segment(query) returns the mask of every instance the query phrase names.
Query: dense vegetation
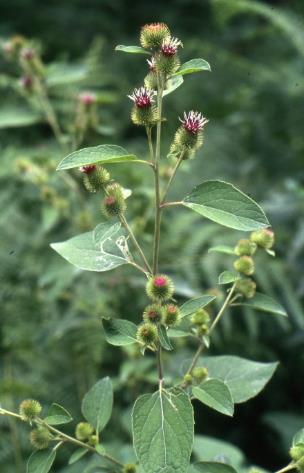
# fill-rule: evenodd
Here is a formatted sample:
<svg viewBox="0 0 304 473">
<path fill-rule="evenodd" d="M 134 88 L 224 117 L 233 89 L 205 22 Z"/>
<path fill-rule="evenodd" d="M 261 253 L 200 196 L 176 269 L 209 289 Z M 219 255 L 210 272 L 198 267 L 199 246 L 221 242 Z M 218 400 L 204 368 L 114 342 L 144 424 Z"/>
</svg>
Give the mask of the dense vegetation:
<svg viewBox="0 0 304 473">
<path fill-rule="evenodd" d="M 171 138 L 177 125 L 177 119 L 192 102 L 211 120 L 205 132 L 205 144 L 192 165 L 182 168 L 172 195 L 179 199 L 186 183 L 188 192 L 199 182 L 198 177 L 225 179 L 244 189 L 263 205 L 276 233 L 276 260 L 266 255 L 259 257 L 256 279 L 263 291 L 280 301 L 290 315 L 288 320 L 253 313 L 248 307 L 224 318 L 211 348 L 212 354 L 229 353 L 265 362 L 278 360 L 282 363 L 265 392 L 248 404 L 238 406 L 236 418 L 229 420 L 200 405 L 196 405 L 196 431 L 234 443 L 243 450 L 250 462 L 272 470 L 287 462 L 288 449 L 293 434 L 304 425 L 303 396 L 303 362 L 304 328 L 303 305 L 304 280 L 302 275 L 304 239 L 303 203 L 303 163 L 304 140 L 302 131 L 303 99 L 303 6 L 301 1 L 273 3 L 238 0 L 213 0 L 202 2 L 180 0 L 173 3 L 157 3 L 151 12 L 143 2 L 133 2 L 131 11 L 123 1 L 84 2 L 11 2 L 2 8 L 5 20 L 0 33 L 3 44 L 16 33 L 26 36 L 39 47 L 47 71 L 49 95 L 59 116 L 64 135 L 72 136 L 79 110 L 78 95 L 86 89 L 97 94 L 97 104 L 83 136 L 77 135 L 78 146 L 117 142 L 141 156 L 148 154 L 143 133 L 131 125 L 129 117 L 130 105 L 126 95 L 143 77 L 142 61 L 112 52 L 117 42 L 132 44 L 142 22 L 162 19 L 172 26 L 187 47 L 187 56 L 205 58 L 212 65 L 212 73 L 190 77 L 174 95 L 168 97 L 166 135 Z M 34 102 L 29 90 L 20 81 L 21 67 L 1 56 L 1 191 L 1 371 L 0 394 L 1 405 L 14 409 L 23 398 L 38 397 L 45 406 L 54 401 L 69 406 L 75 420 L 81 419 L 79 407 L 83 395 L 96 380 L 108 374 L 114 379 L 116 404 L 111 427 L 107 431 L 107 442 L 113 450 L 130 441 L 127 406 L 150 385 L 155 369 L 149 358 L 141 358 L 137 351 L 127 347 L 118 352 L 105 343 L 100 317 L 121 315 L 135 322 L 145 303 L 141 279 L 129 269 L 105 274 L 79 272 L 55 255 L 49 247 L 50 242 L 63 240 L 93 228 L 100 219 L 98 196 L 88 199 L 77 172 L 70 178 L 54 170 L 64 155 L 65 137 L 60 146 L 52 134 L 56 129 L 44 102 Z M 208 248 L 223 243 L 223 230 L 211 222 L 198 225 L 199 216 L 172 211 L 164 225 L 161 250 L 162 270 L 181 283 L 176 287 L 179 297 L 192 297 L 213 288 L 218 274 L 231 265 L 231 257 L 207 252 Z M 148 209 L 152 191 L 145 170 L 122 165 L 110 171 L 136 191 L 136 197 L 129 204 L 133 227 L 148 249 L 151 245 L 152 216 Z M 3 473 L 24 472 L 24 462 L 30 451 L 27 429 L 1 417 L 0 467 Z M 227 230 L 225 244 L 235 245 L 235 232 Z M 181 341 L 179 352 L 183 359 L 191 346 Z M 74 470 L 65 468 L 66 457 L 58 461 L 58 472 Z"/>
</svg>

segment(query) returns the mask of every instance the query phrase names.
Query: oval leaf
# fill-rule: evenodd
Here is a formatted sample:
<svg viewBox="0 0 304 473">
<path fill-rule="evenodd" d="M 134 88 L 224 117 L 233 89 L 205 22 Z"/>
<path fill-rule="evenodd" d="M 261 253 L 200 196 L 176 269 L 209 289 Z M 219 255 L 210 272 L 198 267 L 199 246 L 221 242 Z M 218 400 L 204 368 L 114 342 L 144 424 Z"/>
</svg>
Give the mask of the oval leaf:
<svg viewBox="0 0 304 473">
<path fill-rule="evenodd" d="M 185 473 L 188 469 L 193 440 L 193 433 L 194 423 L 192 406 L 188 395 L 182 390 L 175 389 L 167 391 L 162 390 L 151 394 L 147 394 L 138 398 L 134 406 L 132 415 L 134 447 L 139 462 L 143 469 L 148 473 L 172 473 L 173 471 L 177 473 Z"/>
<path fill-rule="evenodd" d="M 292 441 L 292 445 L 295 446 L 299 444 L 300 444 L 304 445 L 304 428 L 303 428 L 295 434 Z"/>
<path fill-rule="evenodd" d="M 44 420 L 47 424 L 52 425 L 56 425 L 65 424 L 70 422 L 73 420 L 72 417 L 68 411 L 61 406 L 55 403 L 53 403 L 50 408 L 47 414 L 47 416 Z"/>
<path fill-rule="evenodd" d="M 108 320 L 104 319 L 102 322 L 107 342 L 113 345 L 118 346 L 123 346 L 132 344 L 137 342 L 136 333 L 137 335 L 137 326 L 133 323 L 127 320 L 121 319 L 112 319 Z"/>
<path fill-rule="evenodd" d="M 182 76 L 176 76 L 178 77 L 173 77 L 168 80 L 166 84 L 166 87 L 163 93 L 163 96 L 166 96 L 172 93 L 173 92 L 182 85 L 184 81 Z"/>
<path fill-rule="evenodd" d="M 199 400 L 203 403 L 209 407 L 214 409 L 221 413 L 229 416 L 233 416 L 234 410 L 234 405 L 232 397 L 230 391 L 228 387 L 223 381 L 216 379 L 209 379 L 198 386 L 194 387 L 192 391 L 195 398 Z"/>
<path fill-rule="evenodd" d="M 251 231 L 262 228 L 268 227 L 269 223 L 264 212 L 259 205 L 246 195 L 231 184 L 223 181 L 212 180 L 204 182 L 193 189 L 193 191 L 183 200 L 183 205 L 195 211 L 201 215 L 211 220 L 224 226 L 243 231 Z"/>
<path fill-rule="evenodd" d="M 88 232 L 77 236 L 63 242 L 55 243 L 50 245 L 54 250 L 70 263 L 79 268 L 84 270 L 101 272 L 113 269 L 128 262 L 123 255 L 117 243 L 121 235 L 119 232 L 120 227 L 115 225 L 112 227 L 106 224 L 103 228 L 104 232 L 104 237 L 99 233 L 99 240 L 95 241 L 95 232 Z M 117 254 L 114 254 L 115 250 Z"/>
<path fill-rule="evenodd" d="M 200 366 L 203 366 L 207 368 L 210 377 L 219 379 L 226 383 L 231 393 L 232 397 L 234 403 L 242 403 L 252 398 L 262 391 L 264 387 L 271 378 L 278 364 L 279 363 L 265 363 L 255 362 L 234 356 L 217 356 L 213 357 L 204 357 L 200 358 Z"/>
<path fill-rule="evenodd" d="M 231 283 L 236 281 L 240 279 L 240 277 L 238 274 L 231 271 L 225 271 L 219 275 L 218 284 L 223 285 Z"/>
<path fill-rule="evenodd" d="M 136 46 L 130 45 L 131 46 L 123 45 L 118 45 L 115 47 L 115 51 L 119 51 L 134 54 L 142 54 L 151 55 L 151 53 L 145 49 L 139 46 L 134 45 Z"/>
<path fill-rule="evenodd" d="M 231 444 L 216 438 L 208 437 L 209 436 L 196 435 L 194 440 L 193 453 L 199 460 L 204 461 L 224 461 L 228 463 L 238 470 L 242 467 L 245 462 L 245 457 L 242 451 L 237 447 Z"/>
<path fill-rule="evenodd" d="M 209 248 L 208 253 L 216 252 L 221 253 L 232 255 L 236 256 L 235 255 L 234 248 L 230 247 L 226 245 L 220 245 L 213 247 Z"/>
<path fill-rule="evenodd" d="M 75 463 L 83 457 L 89 450 L 83 449 L 84 448 L 80 448 L 76 450 L 72 454 L 69 459 L 68 464 L 71 465 Z"/>
<path fill-rule="evenodd" d="M 283 307 L 277 302 L 268 296 L 261 293 L 256 293 L 254 297 L 243 302 L 234 304 L 240 306 L 246 306 L 252 309 L 258 310 L 269 313 L 277 315 L 286 316 L 288 315 Z"/>
<path fill-rule="evenodd" d="M 173 347 L 168 337 L 167 330 L 163 325 L 159 325 L 161 326 L 158 326 L 158 330 L 159 340 L 161 345 L 164 349 L 169 351 L 173 350 Z"/>
<path fill-rule="evenodd" d="M 235 469 L 230 465 L 220 462 L 198 462 L 193 464 L 193 466 L 195 470 L 200 472 L 201 473 L 237 473 Z"/>
<path fill-rule="evenodd" d="M 88 392 L 83 398 L 81 410 L 86 420 L 99 432 L 105 427 L 109 420 L 111 416 L 113 404 L 113 390 L 112 383 L 109 377 L 106 377 L 96 383 Z"/>
<path fill-rule="evenodd" d="M 174 73 L 173 76 L 185 75 L 193 73 L 195 73 L 203 71 L 211 71 L 211 68 L 209 63 L 203 59 L 199 58 L 195 59 L 192 59 L 181 65 L 177 72 Z"/>
<path fill-rule="evenodd" d="M 204 295 L 199 297 L 191 299 L 185 303 L 180 307 L 180 312 L 181 318 L 185 317 L 194 313 L 198 310 L 204 307 L 214 300 L 217 296 L 209 295 Z"/>
<path fill-rule="evenodd" d="M 27 463 L 27 468 L 26 473 L 48 473 L 52 466 L 56 457 L 56 450 L 44 450 L 42 451 L 37 451 L 33 452 L 29 459 Z"/>
<path fill-rule="evenodd" d="M 58 165 L 57 170 L 63 170 L 75 168 L 86 165 L 99 163 L 102 164 L 109 164 L 127 162 L 142 162 L 133 154 L 128 153 L 125 149 L 119 146 L 115 145 L 108 145 L 106 144 L 93 147 L 85 148 L 76 151 L 70 154 L 63 159 Z"/>
<path fill-rule="evenodd" d="M 15 128 L 29 126 L 44 121 L 44 117 L 38 113 L 29 108 L 23 107 L 3 107 L 2 105 L 0 113 L 0 129 L 11 128 Z"/>
</svg>

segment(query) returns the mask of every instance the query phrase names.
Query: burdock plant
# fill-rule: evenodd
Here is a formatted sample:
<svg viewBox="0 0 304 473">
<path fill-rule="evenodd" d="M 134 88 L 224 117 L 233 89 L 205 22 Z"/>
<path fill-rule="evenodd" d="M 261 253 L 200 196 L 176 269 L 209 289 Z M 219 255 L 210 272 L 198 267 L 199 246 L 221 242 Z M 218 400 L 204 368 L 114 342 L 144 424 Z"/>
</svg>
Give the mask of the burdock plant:
<svg viewBox="0 0 304 473">
<path fill-rule="evenodd" d="M 93 454 L 103 461 L 94 470 L 133 473 L 137 470 L 149 473 L 184 473 L 188 472 L 194 437 L 194 420 L 192 402 L 195 399 L 225 416 L 233 416 L 235 405 L 249 400 L 261 391 L 274 373 L 278 363 L 262 363 L 231 356 L 205 356 L 213 340 L 214 332 L 227 310 L 243 305 L 272 314 L 286 316 L 285 310 L 269 297 L 256 291 L 254 277 L 256 253 L 263 252 L 273 255 L 274 235 L 264 211 L 258 204 L 232 184 L 218 180 L 202 181 L 180 201 L 171 201 L 168 197 L 177 172 L 186 161 L 195 157 L 203 145 L 208 121 L 203 111 L 194 109 L 195 104 L 189 104 L 190 111 L 180 111 L 180 117 L 176 117 L 176 131 L 171 140 L 171 148 L 165 151 L 161 148 L 162 126 L 165 119 L 164 98 L 179 88 L 190 74 L 211 70 L 209 65 L 204 59 L 193 59 L 181 64 L 179 57 L 182 45 L 180 40 L 172 36 L 168 26 L 162 23 L 153 23 L 142 28 L 140 36 L 141 46 L 117 46 L 116 50 L 140 56 L 149 56 L 148 64 L 144 61 L 146 72 L 143 82 L 128 95 L 132 102 L 131 119 L 135 125 L 141 127 L 147 138 L 148 159 L 140 158 L 120 146 L 105 144 L 72 152 L 58 164 L 59 172 L 78 168 L 88 191 L 101 193 L 101 221 L 93 231 L 50 245 L 57 253 L 81 270 L 104 272 L 127 264 L 142 277 L 142 289 L 146 298 L 136 324 L 128 320 L 116 318 L 102 320 L 104 335 L 108 343 L 115 346 L 133 345 L 141 356 L 155 357 L 158 376 L 155 380 L 154 393 L 144 393 L 134 400 L 132 419 L 133 442 L 135 455 L 125 459 L 119 451 L 115 457 L 105 449 L 103 432 L 111 417 L 113 401 L 113 385 L 108 377 L 99 380 L 84 397 L 81 408 L 84 420 L 77 425 L 74 436 L 67 434 L 57 426 L 72 421 L 69 411 L 55 403 L 45 414 L 36 400 L 26 400 L 21 404 L 19 414 L 0 408 L 0 414 L 13 416 L 34 426 L 31 435 L 32 445 L 37 449 L 28 460 L 28 473 L 48 472 L 54 463 L 57 452 L 68 443 L 76 447 L 68 463 L 74 463 L 85 455 Z M 188 209 L 220 225 L 250 234 L 237 240 L 234 248 L 223 245 L 209 249 L 231 255 L 231 267 L 219 275 L 218 282 L 226 295 L 222 299 L 208 292 L 189 300 L 182 300 L 175 292 L 174 278 L 164 273 L 159 258 L 162 218 L 166 219 L 166 213 L 181 207 Z M 151 253 L 133 232 L 125 200 L 133 198 L 125 188 L 126 182 L 118 183 L 106 166 L 117 163 L 146 166 L 154 181 L 154 217 L 153 246 Z M 212 454 L 203 446 L 201 452 L 195 451 L 195 461 L 190 468 L 205 473 L 233 473 L 247 469 L 217 442 Z M 175 353 L 180 345 L 176 341 L 179 337 L 188 338 L 197 346 L 193 357 L 178 363 L 179 369 L 168 374 L 168 367 L 164 362 L 163 351 Z M 279 472 L 295 469 L 304 472 L 304 434 L 302 430 L 295 437 L 290 451 L 291 462 Z M 161 178 L 159 170 L 160 160 L 174 166 L 169 177 Z M 23 53 L 22 60 L 39 69 L 39 62 L 30 50 Z M 94 105 L 94 96 L 81 95 L 80 106 L 88 109 Z"/>
</svg>

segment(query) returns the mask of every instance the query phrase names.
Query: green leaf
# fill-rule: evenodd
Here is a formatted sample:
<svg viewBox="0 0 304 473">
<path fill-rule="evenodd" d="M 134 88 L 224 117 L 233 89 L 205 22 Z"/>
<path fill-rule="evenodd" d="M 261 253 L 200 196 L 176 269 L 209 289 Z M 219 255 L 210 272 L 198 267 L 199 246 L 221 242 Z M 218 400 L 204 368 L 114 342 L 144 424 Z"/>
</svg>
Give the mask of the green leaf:
<svg viewBox="0 0 304 473">
<path fill-rule="evenodd" d="M 229 416 L 233 416 L 234 410 L 234 405 L 230 390 L 226 384 L 222 381 L 218 379 L 208 379 L 203 383 L 197 386 L 192 389 L 193 394 L 196 398 L 209 407 L 214 409 L 221 413 Z"/>
<path fill-rule="evenodd" d="M 75 463 L 79 460 L 86 454 L 90 451 L 82 448 L 78 448 L 80 449 L 75 450 L 72 455 L 71 455 L 69 459 L 68 464 L 71 465 Z"/>
<path fill-rule="evenodd" d="M 211 71 L 211 69 L 210 64 L 206 61 L 200 58 L 196 58 L 198 59 L 192 59 L 181 65 L 177 72 L 174 73 L 173 76 L 185 75 L 193 73 L 195 73 L 203 71 Z"/>
<path fill-rule="evenodd" d="M 223 181 L 212 180 L 214 181 L 206 181 L 194 188 L 192 192 L 183 200 L 183 205 L 195 211 L 201 215 L 224 226 L 243 231 L 251 231 L 263 228 L 268 227 L 269 223 L 264 212 L 259 205 L 246 195 L 231 184 Z"/>
<path fill-rule="evenodd" d="M 240 277 L 238 274 L 231 271 L 225 271 L 219 275 L 218 284 L 222 285 L 229 284 L 236 281 L 240 279 Z"/>
<path fill-rule="evenodd" d="M 128 153 L 125 149 L 119 146 L 115 145 L 109 145 L 105 144 L 97 146 L 86 148 L 81 149 L 74 152 L 65 157 L 59 164 L 56 170 L 65 170 L 79 167 L 84 165 L 100 163 L 101 164 L 108 164 L 128 162 L 142 162 L 133 154 Z"/>
<path fill-rule="evenodd" d="M 237 473 L 235 469 L 230 465 L 220 462 L 198 462 L 193 464 L 193 466 L 195 470 L 200 472 L 201 473 Z"/>
<path fill-rule="evenodd" d="M 127 320 L 121 319 L 108 319 L 110 320 L 103 319 L 102 323 L 103 325 L 106 341 L 112 345 L 119 346 L 123 346 L 132 344 L 137 342 L 136 333 L 137 335 L 137 326 L 133 323 Z"/>
<path fill-rule="evenodd" d="M 130 46 L 124 45 L 118 45 L 115 47 L 115 51 L 119 51 L 134 54 L 142 54 L 151 55 L 151 53 L 145 49 L 139 46 L 135 46 L 131 45 Z"/>
<path fill-rule="evenodd" d="M 284 316 L 288 316 L 284 308 L 277 302 L 268 296 L 257 292 L 253 298 L 248 299 L 243 302 L 234 304 L 240 306 L 246 306 L 252 309 L 259 310 L 265 312 L 271 313 L 272 314 Z"/>
<path fill-rule="evenodd" d="M 180 312 L 181 318 L 185 317 L 194 313 L 198 310 L 204 307 L 214 300 L 217 296 L 209 295 L 204 295 L 199 297 L 191 299 L 185 303 L 180 307 Z"/>
<path fill-rule="evenodd" d="M 56 451 L 52 450 L 45 450 L 41 451 L 37 451 L 33 452 L 29 459 L 27 463 L 27 468 L 26 473 L 48 473 L 53 465 L 56 455 Z"/>
<path fill-rule="evenodd" d="M 1 107 L 0 116 L 0 129 L 11 128 L 15 128 L 29 126 L 44 121 L 42 115 L 34 111 L 29 108 L 23 107 L 17 107 L 11 106 L 9 107 Z"/>
<path fill-rule="evenodd" d="M 50 245 L 54 250 L 70 263 L 79 268 L 84 270 L 101 272 L 113 269 L 128 262 L 121 250 L 122 246 L 122 235 L 120 231 L 120 224 L 113 225 L 106 223 L 96 227 L 95 231 L 82 234 L 63 242 L 55 243 Z"/>
<path fill-rule="evenodd" d="M 184 81 L 182 76 L 176 76 L 178 77 L 173 77 L 168 80 L 166 84 L 166 87 L 163 93 L 163 96 L 166 96 L 172 93 L 173 92 L 182 85 Z"/>
<path fill-rule="evenodd" d="M 143 469 L 148 473 L 173 473 L 185 473 L 188 469 L 193 440 L 193 433 L 194 423 L 192 406 L 189 397 L 184 391 L 177 389 L 156 391 L 154 394 L 147 394 L 139 397 L 135 403 L 132 415 L 134 447 L 139 462 Z"/>
<path fill-rule="evenodd" d="M 235 255 L 234 248 L 230 247 L 226 245 L 220 245 L 213 247 L 209 248 L 208 253 L 216 252 L 221 253 L 232 255 L 236 256 Z"/>
<path fill-rule="evenodd" d="M 56 425 L 65 424 L 70 422 L 73 420 L 71 415 L 70 414 L 67 410 L 58 404 L 54 403 L 53 403 L 50 408 L 47 414 L 47 416 L 44 420 L 47 424 L 52 425 Z"/>
<path fill-rule="evenodd" d="M 158 331 L 159 339 L 161 345 L 164 349 L 169 351 L 173 350 L 173 347 L 168 337 L 167 330 L 163 325 L 161 325 L 158 327 Z"/>
<path fill-rule="evenodd" d="M 304 445 L 304 428 L 303 428 L 295 434 L 292 441 L 292 445 L 295 446 L 299 444 L 300 444 Z"/>
<path fill-rule="evenodd" d="M 97 382 L 88 392 L 83 398 L 81 410 L 83 415 L 88 422 L 99 432 L 105 427 L 109 420 L 111 416 L 113 404 L 113 390 L 112 383 L 109 377 L 106 377 Z"/>
<path fill-rule="evenodd" d="M 264 363 L 256 362 L 234 356 L 217 356 L 213 357 L 201 357 L 198 364 L 207 368 L 210 378 L 214 378 L 219 379 L 226 383 L 231 392 L 232 398 L 234 403 L 242 403 L 252 398 L 261 392 L 264 387 L 271 378 L 274 372 L 277 367 L 278 363 Z"/>
<path fill-rule="evenodd" d="M 219 439 L 200 435 L 196 435 L 194 441 L 193 452 L 196 457 L 197 458 L 202 461 L 223 461 L 230 464 L 238 470 L 243 465 L 245 461 L 245 457 L 242 451 L 237 447 L 231 444 Z"/>
</svg>

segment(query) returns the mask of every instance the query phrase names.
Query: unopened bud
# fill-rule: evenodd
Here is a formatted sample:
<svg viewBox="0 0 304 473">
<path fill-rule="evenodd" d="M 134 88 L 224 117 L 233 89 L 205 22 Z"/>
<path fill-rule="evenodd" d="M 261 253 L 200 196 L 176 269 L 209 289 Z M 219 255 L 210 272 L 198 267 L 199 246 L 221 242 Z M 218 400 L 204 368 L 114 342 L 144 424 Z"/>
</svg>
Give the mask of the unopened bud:
<svg viewBox="0 0 304 473">
<path fill-rule="evenodd" d="M 157 329 L 155 325 L 151 323 L 145 323 L 141 325 L 140 325 L 137 331 L 137 340 L 142 343 L 146 345 L 151 345 L 155 343 L 157 341 L 158 337 Z"/>
<path fill-rule="evenodd" d="M 97 435 L 91 435 L 89 438 L 88 442 L 92 447 L 96 447 L 99 442 L 99 439 Z"/>
<path fill-rule="evenodd" d="M 255 242 L 258 246 L 264 249 L 270 249 L 273 247 L 275 239 L 273 230 L 267 229 L 262 229 L 251 233 L 251 237 L 250 235 L 251 241 Z"/>
<path fill-rule="evenodd" d="M 46 449 L 47 448 L 52 437 L 48 429 L 44 427 L 38 427 L 38 428 L 31 431 L 30 436 L 30 441 L 33 447 L 38 450 Z"/>
<path fill-rule="evenodd" d="M 92 425 L 86 422 L 81 422 L 77 424 L 75 432 L 76 439 L 80 440 L 81 441 L 88 440 L 93 433 L 94 431 L 94 429 Z"/>
<path fill-rule="evenodd" d="M 238 272 L 247 276 L 252 275 L 254 272 L 255 268 L 253 259 L 249 256 L 241 256 L 241 257 L 237 259 L 234 263 L 234 267 Z"/>
<path fill-rule="evenodd" d="M 160 48 L 164 40 L 170 39 L 170 31 L 168 27 L 165 23 L 150 23 L 152 24 L 147 24 L 142 27 L 140 35 L 140 42 L 143 48 L 148 48 L 146 49 L 155 48 Z"/>
<path fill-rule="evenodd" d="M 87 107 L 91 106 L 92 104 L 96 103 L 97 98 L 95 93 L 87 91 L 79 94 L 78 98 L 79 102 Z"/>
<path fill-rule="evenodd" d="M 95 193 L 100 190 L 104 188 L 104 186 L 110 182 L 110 174 L 106 169 L 99 165 L 91 164 L 93 165 L 87 165 L 79 167 L 79 171 L 83 173 L 83 182 L 86 189 L 90 192 Z"/>
<path fill-rule="evenodd" d="M 153 304 L 146 307 L 143 314 L 143 318 L 145 322 L 150 322 L 156 324 L 161 322 L 163 318 L 163 310 L 161 306 L 157 304 Z"/>
<path fill-rule="evenodd" d="M 203 324 L 209 324 L 210 322 L 210 316 L 208 312 L 204 309 L 200 309 L 192 315 L 190 319 L 191 323 L 199 326 Z"/>
<path fill-rule="evenodd" d="M 186 385 L 191 385 L 193 381 L 193 378 L 191 374 L 190 373 L 186 373 L 184 376 L 183 380 Z"/>
<path fill-rule="evenodd" d="M 257 247 L 256 243 L 247 239 L 240 239 L 234 250 L 236 255 L 241 256 L 245 255 L 252 256 L 255 252 L 257 248 Z"/>
<path fill-rule="evenodd" d="M 136 465 L 132 463 L 128 463 L 123 466 L 123 473 L 136 473 Z"/>
<path fill-rule="evenodd" d="M 162 302 L 169 300 L 173 296 L 174 290 L 174 286 L 172 280 L 168 276 L 164 275 L 158 275 L 151 277 L 148 281 L 146 287 L 147 296 L 153 300 L 163 301 Z"/>
<path fill-rule="evenodd" d="M 208 372 L 207 368 L 201 367 L 195 367 L 192 372 L 192 375 L 194 379 L 197 383 L 200 383 L 208 377 Z"/>
<path fill-rule="evenodd" d="M 247 298 L 253 298 L 256 292 L 256 283 L 250 278 L 243 278 L 245 279 L 241 279 L 236 282 L 236 288 L 235 286 L 236 291 L 242 295 Z"/>
<path fill-rule="evenodd" d="M 180 320 L 180 311 L 177 305 L 173 304 L 168 304 L 164 307 L 163 320 L 164 325 L 169 326 L 173 326 L 178 324 Z"/>
<path fill-rule="evenodd" d="M 37 401 L 32 399 L 22 401 L 19 407 L 19 412 L 23 420 L 27 421 L 31 421 L 38 417 L 42 410 L 41 404 Z"/>
<path fill-rule="evenodd" d="M 111 217 L 118 216 L 122 214 L 126 211 L 126 205 L 124 196 L 123 191 L 120 185 L 116 183 L 106 186 L 106 196 L 103 202 L 103 211 L 107 217 Z"/>
</svg>

